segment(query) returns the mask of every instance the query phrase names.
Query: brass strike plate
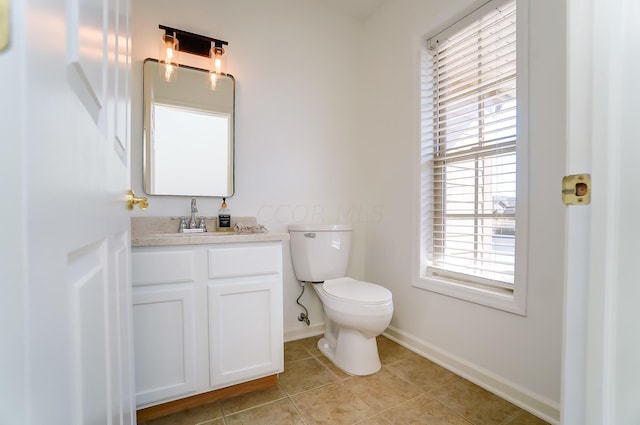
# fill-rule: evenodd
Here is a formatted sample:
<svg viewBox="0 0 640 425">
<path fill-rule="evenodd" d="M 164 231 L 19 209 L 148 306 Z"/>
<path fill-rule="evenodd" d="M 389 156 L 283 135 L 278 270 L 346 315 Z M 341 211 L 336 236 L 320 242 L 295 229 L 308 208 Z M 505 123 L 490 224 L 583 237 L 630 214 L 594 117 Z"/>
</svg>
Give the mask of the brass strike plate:
<svg viewBox="0 0 640 425">
<path fill-rule="evenodd" d="M 4 50 L 8 47 L 9 43 L 9 23 L 10 19 L 9 14 L 9 0 L 0 0 L 0 52 Z"/>
<path fill-rule="evenodd" d="M 565 205 L 585 205 L 590 203 L 591 197 L 591 180 L 589 174 L 577 174 L 575 175 L 564 176 L 562 180 L 562 200 Z"/>
</svg>

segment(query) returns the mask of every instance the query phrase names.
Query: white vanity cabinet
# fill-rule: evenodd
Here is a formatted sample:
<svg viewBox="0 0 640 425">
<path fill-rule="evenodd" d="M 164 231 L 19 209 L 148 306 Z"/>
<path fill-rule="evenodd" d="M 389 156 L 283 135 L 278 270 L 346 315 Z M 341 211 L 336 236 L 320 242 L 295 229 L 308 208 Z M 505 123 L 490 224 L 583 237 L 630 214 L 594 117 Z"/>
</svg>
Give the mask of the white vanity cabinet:
<svg viewBox="0 0 640 425">
<path fill-rule="evenodd" d="M 145 407 L 279 373 L 283 371 L 282 240 L 270 241 L 229 242 L 182 245 L 132 247 L 132 257 L 135 365 L 136 373 L 136 396 L 138 408 Z"/>
<path fill-rule="evenodd" d="M 138 406 L 148 405 L 159 400 L 172 399 L 195 392 L 198 386 L 196 378 L 196 357 L 198 324 L 197 317 L 203 315 L 197 301 L 201 298 L 198 269 L 204 266 L 198 254 L 199 250 L 192 246 L 132 248 L 132 257 L 133 306 L 136 402 Z"/>
</svg>

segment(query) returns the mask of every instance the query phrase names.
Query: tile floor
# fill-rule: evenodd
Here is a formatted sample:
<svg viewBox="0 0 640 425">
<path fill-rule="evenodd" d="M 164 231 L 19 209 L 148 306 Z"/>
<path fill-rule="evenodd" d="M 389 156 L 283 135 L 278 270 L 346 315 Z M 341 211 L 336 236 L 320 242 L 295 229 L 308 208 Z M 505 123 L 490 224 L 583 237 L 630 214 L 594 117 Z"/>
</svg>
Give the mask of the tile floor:
<svg viewBox="0 0 640 425">
<path fill-rule="evenodd" d="M 147 422 L 143 425 L 314 425 L 318 424 L 337 425 L 407 425 L 541 425 L 546 423 L 525 411 L 383 337 L 378 337 L 378 346 L 383 368 L 376 374 L 364 377 L 349 376 L 335 367 L 316 348 L 317 337 L 285 343 L 285 371 L 281 375 L 277 386 L 224 400 Z"/>
</svg>

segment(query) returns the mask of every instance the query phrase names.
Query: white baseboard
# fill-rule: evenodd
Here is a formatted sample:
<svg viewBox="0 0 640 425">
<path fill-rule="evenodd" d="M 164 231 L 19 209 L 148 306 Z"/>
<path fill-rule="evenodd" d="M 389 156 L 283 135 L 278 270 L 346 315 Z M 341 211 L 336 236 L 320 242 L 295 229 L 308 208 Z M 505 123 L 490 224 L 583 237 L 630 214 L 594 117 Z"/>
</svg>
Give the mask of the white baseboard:
<svg viewBox="0 0 640 425">
<path fill-rule="evenodd" d="M 536 394 L 493 373 L 478 367 L 471 363 L 439 349 L 409 334 L 390 326 L 383 334 L 388 338 L 410 350 L 430 360 L 487 390 L 552 424 L 556 425 L 560 423 L 560 407 L 558 403 Z"/>
<path fill-rule="evenodd" d="M 324 334 L 325 328 L 324 322 L 320 324 L 306 327 L 300 329 L 290 330 L 286 330 L 284 333 L 284 342 L 288 342 L 315 336 Z"/>
</svg>

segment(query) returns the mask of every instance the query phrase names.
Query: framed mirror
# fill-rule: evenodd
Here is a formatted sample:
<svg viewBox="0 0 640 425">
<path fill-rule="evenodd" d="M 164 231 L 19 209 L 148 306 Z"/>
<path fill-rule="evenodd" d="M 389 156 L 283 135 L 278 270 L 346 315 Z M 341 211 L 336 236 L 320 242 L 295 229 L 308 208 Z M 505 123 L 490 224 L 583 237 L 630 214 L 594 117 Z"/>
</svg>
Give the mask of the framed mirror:
<svg viewBox="0 0 640 425">
<path fill-rule="evenodd" d="M 161 73 L 161 66 L 156 59 L 145 59 L 144 64 L 144 159 L 144 191 L 150 195 L 204 196 L 228 197 L 234 194 L 234 121 L 235 79 L 228 74 L 219 80 L 214 91 L 206 84 L 210 73 L 206 70 L 179 65 L 176 81 L 166 82 Z"/>
</svg>

